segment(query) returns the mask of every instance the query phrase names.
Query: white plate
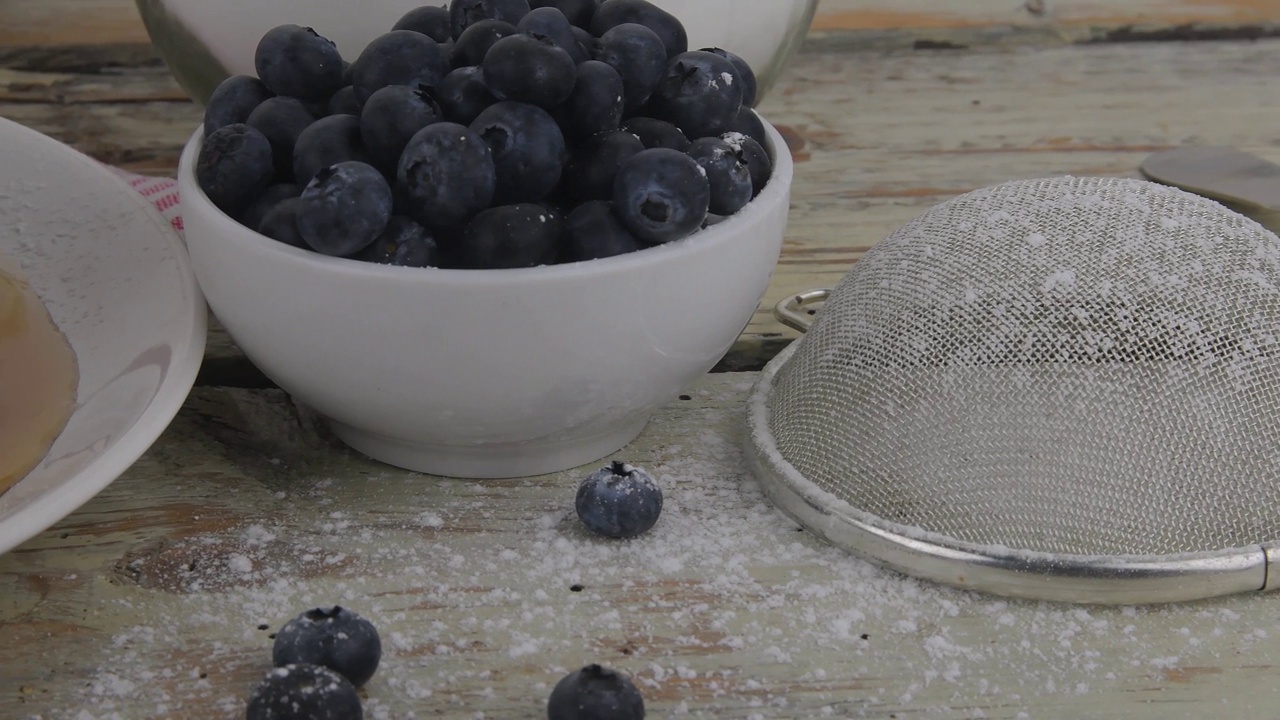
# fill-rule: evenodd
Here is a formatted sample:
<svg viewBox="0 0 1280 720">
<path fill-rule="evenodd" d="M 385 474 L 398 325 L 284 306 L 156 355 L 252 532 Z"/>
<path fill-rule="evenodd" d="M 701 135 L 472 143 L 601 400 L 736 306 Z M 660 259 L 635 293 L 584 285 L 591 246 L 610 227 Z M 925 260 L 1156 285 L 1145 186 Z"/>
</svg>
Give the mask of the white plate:
<svg viewBox="0 0 1280 720">
<path fill-rule="evenodd" d="M 76 409 L 41 464 L 0 497 L 0 553 L 6 552 L 59 521 L 106 487 L 139 458 L 169 424 L 192 387 L 203 356 L 206 333 L 206 309 L 181 239 L 151 205 L 111 172 L 88 157 L 42 134 L 0 118 L 0 268 L 28 280 L 77 355 L 80 373 Z"/>
</svg>

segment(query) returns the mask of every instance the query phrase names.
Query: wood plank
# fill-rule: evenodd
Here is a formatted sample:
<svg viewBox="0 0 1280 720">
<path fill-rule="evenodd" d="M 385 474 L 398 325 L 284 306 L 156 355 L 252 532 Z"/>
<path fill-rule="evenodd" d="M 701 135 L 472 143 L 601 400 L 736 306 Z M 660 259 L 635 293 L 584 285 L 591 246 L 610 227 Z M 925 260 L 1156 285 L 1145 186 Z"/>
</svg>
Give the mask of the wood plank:
<svg viewBox="0 0 1280 720">
<path fill-rule="evenodd" d="M 465 482 L 414 475 L 364 460 L 336 446 L 278 393 L 199 389 L 157 445 L 111 487 L 55 527 L 0 559 L 1 717 L 237 719 L 250 686 L 269 666 L 270 634 L 292 615 L 314 604 L 340 602 L 373 619 L 384 637 L 384 662 L 366 689 L 367 718 L 466 717 L 540 718 L 550 686 L 568 669 L 597 660 L 636 676 L 652 718 L 938 717 L 943 718 L 1273 718 L 1280 691 L 1273 679 L 1280 656 L 1280 620 L 1271 597 L 1256 595 L 1176 606 L 1104 608 L 1007 601 L 908 580 L 825 546 L 775 512 L 745 472 L 740 453 L 744 396 L 754 374 L 706 376 L 619 456 L 655 472 L 666 494 L 663 518 L 649 535 L 627 543 L 595 540 L 580 530 L 570 510 L 577 472 L 506 481 Z"/>
</svg>

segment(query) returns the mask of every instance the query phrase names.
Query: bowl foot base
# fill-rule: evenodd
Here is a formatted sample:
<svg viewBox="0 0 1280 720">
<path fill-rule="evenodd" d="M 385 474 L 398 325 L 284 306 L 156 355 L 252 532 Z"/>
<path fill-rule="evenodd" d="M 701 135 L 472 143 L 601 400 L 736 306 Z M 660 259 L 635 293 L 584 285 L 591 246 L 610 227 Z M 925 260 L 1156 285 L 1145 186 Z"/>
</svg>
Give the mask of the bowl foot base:
<svg viewBox="0 0 1280 720">
<path fill-rule="evenodd" d="M 473 479 L 494 479 L 526 477 L 562 471 L 599 460 L 626 446 L 640 434 L 649 420 L 645 419 L 613 425 L 589 437 L 552 442 L 509 443 L 461 446 L 411 441 L 372 433 L 332 420 L 327 421 L 334 434 L 347 445 L 372 459 L 409 470 L 440 476 Z"/>
</svg>

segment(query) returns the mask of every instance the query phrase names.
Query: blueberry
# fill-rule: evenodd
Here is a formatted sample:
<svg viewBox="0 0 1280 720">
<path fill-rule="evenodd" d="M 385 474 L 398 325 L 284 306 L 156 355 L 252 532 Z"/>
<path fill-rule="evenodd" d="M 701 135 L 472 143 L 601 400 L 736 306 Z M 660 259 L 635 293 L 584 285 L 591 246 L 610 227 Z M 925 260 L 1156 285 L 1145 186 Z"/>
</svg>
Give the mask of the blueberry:
<svg viewBox="0 0 1280 720">
<path fill-rule="evenodd" d="M 355 259 L 367 262 L 409 267 L 430 267 L 439 265 L 439 251 L 436 241 L 430 232 L 409 218 L 393 214 L 382 234 L 369 246 L 352 256 Z"/>
<path fill-rule="evenodd" d="M 757 100 L 758 83 L 753 70 L 743 58 L 729 51 L 713 47 L 701 49 L 726 58 L 733 65 L 743 89 L 742 105 L 746 108 L 754 107 Z"/>
<path fill-rule="evenodd" d="M 299 196 L 280 201 L 268 210 L 255 228 L 258 233 L 288 245 L 309 250 L 310 248 L 299 232 L 297 225 L 298 212 L 303 205 Z"/>
<path fill-rule="evenodd" d="M 635 154 L 624 163 L 617 174 L 613 190 L 614 207 L 623 223 L 641 240 L 650 243 L 664 243 L 685 237 L 700 227 L 709 208 L 710 186 L 705 171 L 687 154 L 664 148 L 654 148 Z"/>
<path fill-rule="evenodd" d="M 271 143 L 277 177 L 292 177 L 294 147 L 300 134 L 315 121 L 315 117 L 307 109 L 302 102 L 292 97 L 277 96 L 262 102 L 248 117 L 246 124 L 259 130 Z"/>
<path fill-rule="evenodd" d="M 574 26 L 585 30 L 589 28 L 591 20 L 601 3 L 601 0 L 530 0 L 530 8 L 535 9 L 549 7 L 557 8 L 570 22 Z"/>
<path fill-rule="evenodd" d="M 363 708 L 355 687 L 339 674 L 322 666 L 306 664 L 293 664 L 271 669 L 253 689 L 249 697 L 245 716 L 246 720 L 363 720 Z"/>
<path fill-rule="evenodd" d="M 590 664 L 563 677 L 552 690 L 547 703 L 547 720 L 644 720 L 645 710 L 643 699 L 637 687 L 626 677 L 614 670 L 595 664 Z"/>
<path fill-rule="evenodd" d="M 633 134 L 621 129 L 606 132 L 593 136 L 574 148 L 564 173 L 563 189 L 567 200 L 574 205 L 591 200 L 610 200 L 612 196 L 615 178 L 623 163 L 631 157 L 645 149 L 640 140 Z"/>
<path fill-rule="evenodd" d="M 571 262 L 616 256 L 636 251 L 645 247 L 618 219 L 612 208 L 612 202 L 593 200 L 579 205 L 566 217 L 560 257 L 561 262 Z"/>
<path fill-rule="evenodd" d="M 348 161 L 322 168 L 303 190 L 297 220 L 298 231 L 310 247 L 320 253 L 337 256 L 349 256 L 365 248 L 379 236 L 387 225 L 392 210 L 392 191 L 384 177 L 372 166 L 362 162 Z"/>
<path fill-rule="evenodd" d="M 312 608 L 290 620 L 276 634 L 272 650 L 272 664 L 277 667 L 293 664 L 306 664 L 321 665 L 340 674 L 356 687 L 362 686 L 374 675 L 381 657 L 381 644 L 378 632 L 370 621 L 349 609 L 339 606 Z"/>
<path fill-rule="evenodd" d="M 440 107 L 445 119 L 459 124 L 468 125 L 486 108 L 498 101 L 485 83 L 482 68 L 477 65 L 458 67 L 450 72 L 434 90 L 434 96 Z"/>
<path fill-rule="evenodd" d="M 752 138 L 737 132 L 724 133 L 721 138 L 737 153 L 739 157 L 747 166 L 752 179 L 753 197 L 768 183 L 772 172 L 772 159 L 764 148 Z"/>
<path fill-rule="evenodd" d="M 245 122 L 253 110 L 264 101 L 274 96 L 272 92 L 257 78 L 245 75 L 233 75 L 223 80 L 215 89 L 206 104 L 203 123 L 204 133 L 206 137 L 215 130 L 226 125 Z"/>
<path fill-rule="evenodd" d="M 634 537 L 644 533 L 654 526 L 662 511 L 663 497 L 661 489 L 648 473 L 627 463 L 616 461 L 592 473 L 579 484 L 575 499 L 575 507 L 578 517 L 591 532 L 613 539 Z"/>
<path fill-rule="evenodd" d="M 618 128 L 623 116 L 623 98 L 624 90 L 621 77 L 611 65 L 595 60 L 588 60 L 577 65 L 574 89 L 563 109 L 564 113 L 561 125 L 567 136 L 579 141 L 602 132 Z"/>
<path fill-rule="evenodd" d="M 266 87 L 276 94 L 294 97 L 305 102 L 319 102 L 327 100 L 343 85 L 343 60 L 333 42 L 319 35 L 311 28 L 290 24 L 275 27 L 265 33 L 257 45 L 254 61 L 257 74 Z"/>
<path fill-rule="evenodd" d="M 357 116 L 361 113 L 362 105 L 355 95 L 354 88 L 350 85 L 345 85 L 336 92 L 329 100 L 326 107 L 326 115 L 348 114 Z"/>
<path fill-rule="evenodd" d="M 397 194 L 402 197 L 407 213 L 419 223 L 434 229 L 461 225 L 475 213 L 489 206 L 493 197 L 496 180 L 495 169 L 490 148 L 477 133 L 465 126 L 450 122 L 438 122 L 423 128 L 411 138 L 402 154 L 397 171 Z"/>
<path fill-rule="evenodd" d="M 737 132 L 752 138 L 762 147 L 767 143 L 767 134 L 762 120 L 752 109 L 744 104 L 735 118 L 726 129 L 726 132 Z"/>
<path fill-rule="evenodd" d="M 677 17 L 646 0 L 606 0 L 594 14 L 589 30 L 596 36 L 601 36 L 612 28 L 625 23 L 637 23 L 650 28 L 663 42 L 667 60 L 688 50 L 687 34 L 681 22 Z"/>
<path fill-rule="evenodd" d="M 352 85 L 357 98 L 362 104 L 377 90 L 390 85 L 407 85 L 416 87 L 420 84 L 435 87 L 450 69 L 448 55 L 435 40 L 423 34 L 408 30 L 394 30 L 377 37 L 371 41 L 352 64 Z"/>
<path fill-rule="evenodd" d="M 626 23 L 611 28 L 601 36 L 593 49 L 593 58 L 605 62 L 614 68 L 622 78 L 624 89 L 624 112 L 629 115 L 640 109 L 652 93 L 666 70 L 667 64 L 665 49 L 659 36 L 646 26 L 632 23 Z M 608 4 L 620 0 L 609 0 Z"/>
<path fill-rule="evenodd" d="M 467 225 L 457 249 L 455 260 L 462 268 L 485 269 L 520 268 L 551 264 L 555 261 L 559 251 L 559 241 L 563 228 L 563 219 L 554 211 L 539 203 L 518 203 L 487 208 L 478 213 Z"/>
<path fill-rule="evenodd" d="M 687 152 L 706 172 L 710 190 L 709 212 L 718 215 L 731 216 L 746 205 L 754 197 L 752 176 L 747 164 L 738 151 L 721 138 L 705 137 L 693 141 Z"/>
<path fill-rule="evenodd" d="M 453 68 L 481 65 L 485 56 L 490 48 L 501 39 L 518 34 L 515 25 L 501 20 L 493 19 L 485 19 L 470 25 L 455 42 L 450 52 L 450 61 Z"/>
<path fill-rule="evenodd" d="M 286 199 L 299 197 L 302 189 L 299 185 L 292 183 L 275 183 L 267 188 L 249 203 L 237 218 L 240 223 L 250 229 L 256 230 L 267 213 L 280 202 Z"/>
<path fill-rule="evenodd" d="M 555 45 L 565 51 L 570 57 L 575 65 L 590 58 L 586 51 L 579 43 L 573 31 L 573 27 L 562 11 L 554 7 L 533 8 L 516 25 L 518 31 L 524 34 L 549 38 Z"/>
<path fill-rule="evenodd" d="M 413 88 L 401 84 L 382 88 L 372 94 L 363 106 L 359 121 L 362 140 L 373 165 L 388 177 L 394 177 L 403 149 L 411 137 L 424 127 L 442 119 L 440 108 L 428 93 L 425 87 Z"/>
<path fill-rule="evenodd" d="M 470 25 L 485 19 L 495 19 L 504 21 L 514 26 L 531 9 L 527 0 L 453 0 L 449 8 L 452 31 L 454 38 L 460 38 L 462 34 Z"/>
<path fill-rule="evenodd" d="M 641 141 L 646 149 L 659 148 L 666 148 L 686 152 L 690 146 L 690 141 L 679 128 L 669 122 L 644 116 L 634 116 L 622 122 L 621 128 L 636 135 Z"/>
<path fill-rule="evenodd" d="M 269 185 L 275 175 L 271 144 L 262 132 L 243 123 L 235 123 L 218 129 L 205 138 L 197 158 L 196 173 L 197 182 L 212 203 L 229 215 L 235 216 L 255 197 Z"/>
<path fill-rule="evenodd" d="M 347 161 L 371 162 L 361 136 L 359 117 L 352 115 L 341 114 L 325 117 L 313 123 L 299 135 L 293 151 L 293 178 L 297 184 L 305 186 L 321 168 Z"/>
<path fill-rule="evenodd" d="M 439 43 L 450 42 L 453 38 L 448 8 L 441 6 L 422 6 L 409 11 L 404 15 L 393 25 L 392 30 L 408 30 L 424 34 Z"/>
<path fill-rule="evenodd" d="M 571 28 L 578 43 L 583 49 L 587 57 L 594 57 L 596 49 L 599 43 L 598 39 L 585 29 L 576 25 Z"/>
<path fill-rule="evenodd" d="M 501 101 L 482 111 L 470 125 L 490 148 L 497 177 L 494 199 L 495 204 L 509 204 L 519 202 L 536 202 L 547 197 L 560 181 L 566 152 L 565 142 L 561 130 L 551 115 L 541 108 L 534 105 L 509 101 Z"/>
<path fill-rule="evenodd" d="M 672 59 L 648 102 L 648 115 L 671 122 L 691 138 L 720 135 L 735 120 L 742 106 L 743 85 L 730 61 L 716 54 L 700 51 L 691 51 L 679 55 Z"/>
<path fill-rule="evenodd" d="M 499 39 L 486 53 L 482 64 L 485 82 L 495 96 L 501 99 L 532 104 L 549 110 L 564 102 L 572 92 L 576 78 L 576 67 L 570 55 L 546 37 L 518 34 Z"/>
</svg>

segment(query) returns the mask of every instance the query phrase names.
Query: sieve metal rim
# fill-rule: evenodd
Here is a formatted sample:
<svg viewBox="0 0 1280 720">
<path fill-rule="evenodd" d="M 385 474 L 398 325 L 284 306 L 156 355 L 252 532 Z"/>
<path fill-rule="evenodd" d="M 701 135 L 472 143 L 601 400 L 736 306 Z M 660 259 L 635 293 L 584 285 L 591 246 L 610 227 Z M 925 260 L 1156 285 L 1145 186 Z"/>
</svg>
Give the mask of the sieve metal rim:
<svg viewBox="0 0 1280 720">
<path fill-rule="evenodd" d="M 1272 564 L 1280 561 L 1280 543 L 1258 544 L 1212 551 L 1171 555 L 1077 555 L 1048 553 L 969 543 L 935 532 L 904 526 L 858 509 L 807 480 L 778 450 L 769 422 L 769 400 L 776 375 L 804 340 L 795 340 L 765 366 L 748 396 L 744 453 L 751 473 L 773 504 L 806 529 L 835 546 L 877 564 L 911 576 L 955 587 L 1022 599 L 1093 604 L 1124 605 L 1189 601 L 1280 588 L 1280 572 L 1272 572 Z"/>
</svg>

